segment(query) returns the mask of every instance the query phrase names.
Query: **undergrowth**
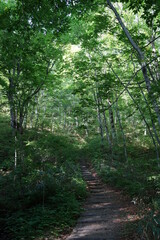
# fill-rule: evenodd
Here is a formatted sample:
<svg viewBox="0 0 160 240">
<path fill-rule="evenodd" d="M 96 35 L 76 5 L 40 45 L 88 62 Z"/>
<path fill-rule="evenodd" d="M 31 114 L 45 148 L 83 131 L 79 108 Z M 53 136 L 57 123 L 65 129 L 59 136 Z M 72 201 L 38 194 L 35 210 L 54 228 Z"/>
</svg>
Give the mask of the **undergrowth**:
<svg viewBox="0 0 160 240">
<path fill-rule="evenodd" d="M 95 138 L 88 141 L 83 151 L 83 158 L 91 162 L 93 166 L 103 181 L 124 191 L 130 198 L 133 204 L 137 204 L 139 211 L 142 220 L 138 223 L 137 231 L 142 239 L 152 239 L 156 240 L 160 239 L 160 174 L 157 161 L 155 158 L 155 153 L 152 147 L 146 144 L 145 147 L 135 142 L 128 141 L 127 146 L 128 158 L 126 162 L 124 155 L 123 146 L 120 144 L 114 144 L 113 151 L 112 155 L 107 145 L 104 142 L 102 146 L 100 139 Z M 124 142 L 121 140 L 119 140 L 119 143 Z"/>
<path fill-rule="evenodd" d="M 0 239 L 35 239 L 35 238 L 47 235 L 51 235 L 55 238 L 64 232 L 68 231 L 74 224 L 81 211 L 81 202 L 86 198 L 86 185 L 82 178 L 78 161 L 79 149 L 77 144 L 71 138 L 63 136 L 56 136 L 46 131 L 40 132 L 33 130 L 26 130 L 22 136 L 17 135 L 17 139 L 15 144 L 8 121 L 9 120 L 1 119 L 0 150 L 0 235 Z M 17 165 L 15 169 L 15 148 L 17 153 Z"/>
</svg>

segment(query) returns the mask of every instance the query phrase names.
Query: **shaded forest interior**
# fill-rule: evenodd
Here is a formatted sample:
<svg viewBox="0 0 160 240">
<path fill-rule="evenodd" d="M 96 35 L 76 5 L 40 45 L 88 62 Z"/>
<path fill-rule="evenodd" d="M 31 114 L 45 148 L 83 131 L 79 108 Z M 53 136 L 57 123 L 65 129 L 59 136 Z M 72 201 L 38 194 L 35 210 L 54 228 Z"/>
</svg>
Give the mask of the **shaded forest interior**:
<svg viewBox="0 0 160 240">
<path fill-rule="evenodd" d="M 83 210 L 82 205 L 88 194 L 86 184 L 82 177 L 79 164 L 83 160 L 92 166 L 104 182 L 123 191 L 133 203 L 137 205 L 139 213 L 139 220 L 126 225 L 125 234 L 126 238 L 136 232 L 139 239 L 149 239 L 156 240 L 160 239 L 160 72 L 160 0 L 124 0 L 120 1 L 100 0 L 43 0 L 39 1 L 29 0 L 1 0 L 0 5 L 0 173 L 0 239 L 35 239 L 39 240 L 51 235 L 55 239 L 70 232 Z"/>
</svg>

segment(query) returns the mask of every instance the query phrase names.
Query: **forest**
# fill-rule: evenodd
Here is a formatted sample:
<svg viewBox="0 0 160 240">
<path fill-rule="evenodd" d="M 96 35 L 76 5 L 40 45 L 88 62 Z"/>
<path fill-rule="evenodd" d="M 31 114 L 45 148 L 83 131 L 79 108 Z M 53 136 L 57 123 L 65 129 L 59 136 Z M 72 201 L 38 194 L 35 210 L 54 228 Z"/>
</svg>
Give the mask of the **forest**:
<svg viewBox="0 0 160 240">
<path fill-rule="evenodd" d="M 137 220 L 126 223 L 123 240 L 132 239 L 160 240 L 160 0 L 5 0 L 0 0 L 0 239 L 4 240 L 45 239 L 64 239 L 65 235 L 71 232 L 83 210 L 83 205 L 88 197 L 87 184 L 82 175 L 81 168 L 82 162 L 86 162 L 96 172 L 103 183 L 120 190 L 137 209 L 138 213 Z"/>
</svg>

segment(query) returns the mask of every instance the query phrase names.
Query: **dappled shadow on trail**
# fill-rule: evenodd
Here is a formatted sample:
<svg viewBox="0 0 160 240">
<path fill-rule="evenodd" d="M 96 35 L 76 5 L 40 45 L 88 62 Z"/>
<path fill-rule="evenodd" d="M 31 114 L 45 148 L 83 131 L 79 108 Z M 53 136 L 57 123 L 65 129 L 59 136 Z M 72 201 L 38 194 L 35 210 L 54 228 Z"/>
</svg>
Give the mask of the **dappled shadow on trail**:
<svg viewBox="0 0 160 240">
<path fill-rule="evenodd" d="M 129 222 L 133 222 L 138 220 L 138 217 L 135 212 L 135 208 L 132 204 L 125 200 L 123 196 L 120 191 L 115 190 L 109 187 L 102 183 L 94 173 L 93 175 L 89 169 L 83 163 L 82 167 L 82 174 L 88 185 L 88 189 L 90 194 L 84 206 L 84 211 L 81 216 L 78 220 L 77 225 L 73 230 L 72 234 L 66 239 L 69 240 L 79 239 L 92 240 L 112 240 L 125 239 L 125 224 Z"/>
</svg>

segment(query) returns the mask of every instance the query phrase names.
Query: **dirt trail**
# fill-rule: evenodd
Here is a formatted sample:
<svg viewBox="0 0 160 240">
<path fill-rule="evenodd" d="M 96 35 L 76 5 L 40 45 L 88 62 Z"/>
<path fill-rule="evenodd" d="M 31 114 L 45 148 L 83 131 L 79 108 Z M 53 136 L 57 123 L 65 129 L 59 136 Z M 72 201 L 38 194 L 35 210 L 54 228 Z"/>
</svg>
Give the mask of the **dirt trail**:
<svg viewBox="0 0 160 240">
<path fill-rule="evenodd" d="M 84 206 L 84 211 L 78 221 L 76 226 L 69 237 L 67 237 L 67 240 L 77 240 L 81 239 L 90 240 L 119 240 L 125 239 L 124 234 L 122 238 L 122 231 L 124 231 L 124 226 L 126 222 L 132 221 L 136 220 L 136 216 L 134 212 L 134 208 L 131 203 L 125 201 L 120 192 L 110 188 L 101 182 L 98 177 L 89 170 L 84 163 L 81 167 L 84 180 L 87 182 L 90 194 Z"/>
</svg>

